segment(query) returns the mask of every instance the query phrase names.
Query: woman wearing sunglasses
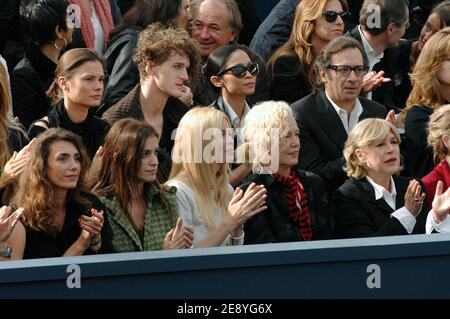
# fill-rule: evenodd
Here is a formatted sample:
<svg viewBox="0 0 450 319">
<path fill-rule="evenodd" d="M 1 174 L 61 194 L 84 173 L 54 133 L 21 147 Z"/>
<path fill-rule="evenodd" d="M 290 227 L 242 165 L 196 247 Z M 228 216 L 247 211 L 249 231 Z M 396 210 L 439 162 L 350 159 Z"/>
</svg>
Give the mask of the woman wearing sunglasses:
<svg viewBox="0 0 450 319">
<path fill-rule="evenodd" d="M 243 139 L 240 133 L 240 128 L 242 128 L 247 114 L 250 110 L 251 106 L 246 98 L 255 92 L 256 78 L 259 72 L 259 65 L 255 62 L 251 61 L 248 54 L 244 51 L 244 46 L 233 44 L 220 47 L 210 54 L 205 64 L 204 69 L 205 76 L 209 78 L 214 88 L 220 92 L 219 97 L 210 106 L 222 111 L 228 118 L 235 132 L 235 148 L 243 143 Z M 232 170 L 230 176 L 230 183 L 234 186 L 238 185 L 246 175 L 250 173 L 251 169 L 244 165 L 232 165 Z"/>
<path fill-rule="evenodd" d="M 336 38 L 343 35 L 344 27 L 344 22 L 350 15 L 346 0 L 302 0 L 297 7 L 291 35 L 288 41 L 275 52 L 268 62 L 268 68 L 271 79 L 271 91 L 270 95 L 272 100 L 283 100 L 289 103 L 292 103 L 311 93 L 316 82 L 316 75 L 314 71 L 313 64 L 314 59 L 318 56 L 327 43 Z"/>
</svg>

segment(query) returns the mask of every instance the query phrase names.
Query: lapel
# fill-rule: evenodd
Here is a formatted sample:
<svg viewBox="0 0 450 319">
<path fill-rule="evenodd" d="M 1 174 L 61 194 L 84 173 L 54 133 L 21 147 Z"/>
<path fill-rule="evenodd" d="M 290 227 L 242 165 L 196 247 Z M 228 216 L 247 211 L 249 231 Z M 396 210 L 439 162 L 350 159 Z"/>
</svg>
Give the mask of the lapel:
<svg viewBox="0 0 450 319">
<path fill-rule="evenodd" d="M 317 101 L 316 102 L 317 107 L 316 112 L 318 122 L 322 128 L 337 145 L 342 149 L 343 149 L 348 136 L 337 113 L 326 96 L 324 90 L 321 90 L 316 96 Z"/>
<path fill-rule="evenodd" d="M 143 247 L 141 242 L 136 232 L 120 206 L 118 199 L 114 196 L 113 198 L 102 198 L 102 200 L 108 208 L 108 213 L 109 213 L 108 217 L 115 221 L 119 226 L 131 239 L 138 248 L 139 246 L 139 250 L 143 251 Z"/>
<path fill-rule="evenodd" d="M 357 181 L 357 182 L 366 193 L 368 200 L 386 215 L 389 215 L 395 211 L 386 203 L 386 201 L 382 198 L 381 198 L 377 200 L 375 198 L 375 192 L 373 187 L 366 178 L 362 178 L 358 180 Z M 399 196 L 398 191 L 397 189 L 397 193 L 396 200 L 398 200 Z"/>
</svg>

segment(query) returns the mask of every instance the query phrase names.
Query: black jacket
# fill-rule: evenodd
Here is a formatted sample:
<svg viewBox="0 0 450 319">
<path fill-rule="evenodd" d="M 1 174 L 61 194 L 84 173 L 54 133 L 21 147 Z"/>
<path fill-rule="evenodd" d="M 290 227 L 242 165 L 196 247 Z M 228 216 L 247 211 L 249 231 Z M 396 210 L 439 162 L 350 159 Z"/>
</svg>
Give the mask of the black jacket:
<svg viewBox="0 0 450 319">
<path fill-rule="evenodd" d="M 45 94 L 54 79 L 54 72 L 56 68 L 56 64 L 45 56 L 36 46 L 30 45 L 27 49 L 24 57 L 13 70 L 11 76 L 11 87 L 13 103 L 13 115 L 19 117 L 20 122 L 27 130 L 32 122 L 45 116 L 50 109 L 51 103 L 49 97 Z"/>
<path fill-rule="evenodd" d="M 139 82 L 139 71 L 133 60 L 134 51 L 137 45 L 138 36 L 141 29 L 138 27 L 128 27 L 115 36 L 111 41 L 104 55 L 104 59 L 106 62 L 105 71 L 106 75 L 105 88 L 105 94 L 103 106 L 98 110 L 97 114 L 100 116 L 113 105 L 115 104 L 129 93 Z"/>
<path fill-rule="evenodd" d="M 327 98 L 324 91 L 318 91 L 320 92 L 311 94 L 291 105 L 300 130 L 300 138 L 301 146 L 299 156 L 299 167 L 304 170 L 311 171 L 319 175 L 323 180 L 330 194 L 341 185 L 347 178 L 343 168 L 345 161 L 343 154 L 344 145 L 348 136 L 337 113 Z M 358 98 L 364 110 L 359 119 L 360 121 L 366 118 L 385 118 L 386 114 L 386 109 L 379 103 L 362 98 Z"/>
<path fill-rule="evenodd" d="M 349 179 L 333 194 L 332 202 L 334 207 L 336 224 L 335 226 L 337 236 L 344 238 L 398 235 L 405 235 L 409 234 L 397 218 L 389 216 L 395 211 L 382 198 L 378 200 L 375 199 L 375 192 L 373 187 L 365 177 L 360 179 Z M 404 198 L 409 182 L 412 178 L 401 177 L 393 176 L 397 194 L 396 197 L 396 208 L 398 209 L 404 206 Z M 425 200 L 420 214 L 416 217 L 417 221 L 413 231 L 414 234 L 425 233 L 425 224 L 429 208 Z M 423 191 L 426 190 L 420 181 Z"/>
<path fill-rule="evenodd" d="M 268 208 L 249 219 L 244 226 L 245 238 L 245 244 L 252 244 L 278 242 L 284 242 L 301 241 L 302 239 L 299 233 L 298 225 L 288 213 L 287 201 L 281 184 L 273 178 L 272 174 L 251 174 L 243 182 L 241 188 L 245 191 L 253 181 L 258 185 L 264 185 L 267 190 L 267 197 L 266 204 Z M 309 172 L 297 170 L 298 175 L 308 197 L 308 205 L 310 213 L 312 230 L 312 240 L 320 240 L 333 238 L 333 215 L 328 204 L 327 193 L 319 176 Z"/>
</svg>

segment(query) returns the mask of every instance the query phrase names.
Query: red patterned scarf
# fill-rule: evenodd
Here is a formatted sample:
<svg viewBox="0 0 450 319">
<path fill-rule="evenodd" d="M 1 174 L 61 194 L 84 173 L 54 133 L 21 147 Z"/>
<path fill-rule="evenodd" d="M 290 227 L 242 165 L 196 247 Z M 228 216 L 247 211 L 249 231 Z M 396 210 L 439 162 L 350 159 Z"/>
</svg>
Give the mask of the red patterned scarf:
<svg viewBox="0 0 450 319">
<path fill-rule="evenodd" d="M 301 237 L 305 242 L 311 240 L 312 236 L 311 220 L 310 215 L 308 204 L 308 198 L 303 186 L 300 181 L 295 171 L 293 169 L 288 177 L 282 176 L 278 174 L 273 174 L 274 179 L 283 185 L 288 205 L 288 211 L 293 220 L 298 223 L 299 227 L 299 233 Z"/>
<path fill-rule="evenodd" d="M 68 0 L 69 4 L 74 4 L 79 6 L 81 11 L 80 23 L 82 35 L 87 48 L 94 48 L 94 41 L 95 37 L 93 25 L 92 25 L 90 12 L 88 10 L 89 7 L 88 2 L 91 0 Z M 114 26 L 109 0 L 95 0 L 91 2 L 91 4 L 95 10 L 96 14 L 98 17 L 103 30 L 104 40 L 106 42 L 108 38 L 110 32 Z"/>
</svg>

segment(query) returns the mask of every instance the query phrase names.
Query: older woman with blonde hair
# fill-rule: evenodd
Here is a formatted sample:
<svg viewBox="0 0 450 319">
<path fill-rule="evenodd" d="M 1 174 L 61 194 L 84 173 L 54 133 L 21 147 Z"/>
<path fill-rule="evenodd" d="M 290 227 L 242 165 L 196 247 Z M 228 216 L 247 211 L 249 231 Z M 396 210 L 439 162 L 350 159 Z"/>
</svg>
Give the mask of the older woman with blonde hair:
<svg viewBox="0 0 450 319">
<path fill-rule="evenodd" d="M 193 247 L 206 247 L 226 245 L 241 245 L 244 240 L 243 226 L 247 220 L 265 209 L 266 189 L 262 186 L 250 185 L 245 192 L 238 187 L 234 192 L 229 182 L 228 163 L 233 157 L 234 149 L 230 123 L 224 113 L 216 109 L 203 107 L 190 110 L 180 121 L 176 134 L 172 157 L 173 162 L 169 180 L 166 184 L 177 188 L 176 196 L 180 214 L 184 225 L 193 228 L 194 234 Z"/>
<path fill-rule="evenodd" d="M 295 168 L 298 162 L 298 156 L 300 147 L 299 130 L 291 109 L 287 103 L 283 102 L 268 101 L 255 106 L 248 114 L 248 118 L 243 129 L 247 143 L 249 158 L 254 173 L 245 179 L 241 188 L 245 189 L 253 183 L 264 186 L 267 190 L 267 209 L 247 221 L 244 228 L 246 234 L 245 243 L 250 244 L 277 242 L 306 241 L 332 238 L 333 234 L 331 218 L 332 216 L 328 206 L 327 193 L 320 177 L 313 173 L 300 170 Z"/>
<path fill-rule="evenodd" d="M 313 67 L 315 58 L 318 56 L 327 43 L 336 38 L 343 35 L 345 19 L 350 16 L 346 0 L 302 0 L 297 7 L 291 34 L 289 40 L 275 52 L 269 60 L 267 65 L 272 78 L 271 83 L 271 98 L 275 100 L 283 100 L 289 103 L 292 103 L 311 93 L 317 81 L 318 76 Z"/>
<path fill-rule="evenodd" d="M 371 118 L 363 120 L 355 126 L 348 138 L 344 150 L 344 155 L 346 162 L 345 170 L 350 178 L 334 192 L 332 200 L 335 209 L 336 219 L 336 232 L 338 236 L 347 238 L 376 236 L 397 235 L 416 233 L 424 233 L 425 220 L 428 210 L 428 204 L 424 203 L 425 195 L 422 191 L 423 187 L 418 180 L 397 175 L 400 170 L 400 153 L 399 148 L 400 138 L 394 126 L 385 120 Z"/>
<path fill-rule="evenodd" d="M 446 27 L 431 36 L 424 46 L 411 75 L 413 87 L 410 95 L 406 103 L 407 107 L 403 110 L 403 114 L 405 123 L 405 144 L 406 150 L 405 157 L 405 161 L 408 174 L 420 178 L 429 173 L 434 167 L 432 150 L 427 147 L 427 133 L 426 129 L 431 113 L 450 101 L 450 27 Z"/>
<path fill-rule="evenodd" d="M 428 144 L 433 150 L 435 163 L 438 163 L 429 174 L 422 178 L 426 190 L 428 203 L 431 205 L 433 201 L 438 181 L 442 181 L 444 191 L 450 187 L 450 104 L 443 106 L 434 112 L 430 117 L 430 121 L 428 125 Z"/>
</svg>

